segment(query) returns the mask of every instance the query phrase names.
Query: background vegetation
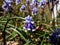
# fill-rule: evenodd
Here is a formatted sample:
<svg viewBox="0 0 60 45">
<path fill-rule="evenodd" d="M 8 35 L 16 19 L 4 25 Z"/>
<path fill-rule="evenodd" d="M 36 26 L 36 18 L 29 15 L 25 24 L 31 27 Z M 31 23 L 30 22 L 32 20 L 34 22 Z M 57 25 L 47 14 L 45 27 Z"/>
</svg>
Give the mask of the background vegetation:
<svg viewBox="0 0 60 45">
<path fill-rule="evenodd" d="M 4 10 L 2 8 L 3 0 L 0 0 L 0 42 L 4 41 L 3 40 L 3 37 L 2 37 L 4 33 L 3 32 L 5 29 L 6 33 L 6 42 L 12 41 L 17 42 L 18 42 L 19 45 L 51 45 L 47 40 L 49 36 L 50 36 L 53 31 L 53 27 L 55 26 L 51 25 L 50 24 L 51 16 L 47 5 L 44 10 L 44 14 L 46 15 L 44 20 L 42 20 L 42 14 L 41 16 L 42 10 L 43 9 L 39 9 L 39 11 L 37 15 L 36 16 L 32 16 L 35 23 L 35 25 L 36 29 L 39 25 L 39 28 L 35 30 L 37 31 L 32 32 L 32 31 L 25 32 L 23 28 L 23 22 L 24 20 L 20 17 L 24 17 L 23 18 L 27 16 L 29 13 L 28 14 L 25 10 L 25 12 L 21 12 L 17 9 L 19 9 L 20 6 L 21 8 L 21 4 L 16 6 L 14 2 L 13 4 L 13 8 L 12 12 L 13 13 L 9 12 L 5 15 L 3 14 Z M 58 24 L 57 28 L 59 28 L 60 26 L 59 27 L 60 23 L 60 21 L 59 17 L 60 19 L 59 15 L 57 19 L 58 19 Z M 22 0 L 22 3 L 25 4 L 25 0 Z M 27 7 L 28 9 L 28 6 Z M 37 19 L 37 17 L 38 17 L 38 18 Z M 42 28 L 42 29 L 41 30 L 41 28 Z M 11 45 L 11 42 L 10 43 Z"/>
</svg>

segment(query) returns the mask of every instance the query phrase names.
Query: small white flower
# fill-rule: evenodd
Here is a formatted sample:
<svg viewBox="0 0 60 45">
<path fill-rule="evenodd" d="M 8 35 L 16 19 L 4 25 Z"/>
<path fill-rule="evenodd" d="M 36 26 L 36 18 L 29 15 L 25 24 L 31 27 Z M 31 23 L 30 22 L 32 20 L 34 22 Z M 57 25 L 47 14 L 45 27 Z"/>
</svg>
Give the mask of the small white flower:
<svg viewBox="0 0 60 45">
<path fill-rule="evenodd" d="M 32 31 L 35 31 L 35 29 L 32 29 Z"/>
<path fill-rule="evenodd" d="M 24 31 L 27 32 L 27 30 Z"/>
<path fill-rule="evenodd" d="M 31 30 L 29 27 L 27 30 Z"/>
<path fill-rule="evenodd" d="M 24 26 L 23 29 L 26 29 Z"/>
<path fill-rule="evenodd" d="M 34 24 L 34 21 L 31 21 L 32 24 Z"/>
</svg>

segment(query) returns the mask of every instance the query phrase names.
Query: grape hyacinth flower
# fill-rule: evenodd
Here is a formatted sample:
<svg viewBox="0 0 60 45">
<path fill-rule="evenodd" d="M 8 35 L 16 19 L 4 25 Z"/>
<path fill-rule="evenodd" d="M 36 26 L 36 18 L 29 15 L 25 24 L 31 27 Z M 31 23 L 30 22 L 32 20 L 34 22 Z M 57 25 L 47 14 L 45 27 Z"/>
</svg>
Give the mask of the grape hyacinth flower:
<svg viewBox="0 0 60 45">
<path fill-rule="evenodd" d="M 20 0 L 16 0 L 15 3 L 16 1 L 16 5 L 20 4 Z"/>
<path fill-rule="evenodd" d="M 35 6 L 32 10 L 32 15 L 36 15 L 38 10 L 37 9 Z"/>
<path fill-rule="evenodd" d="M 21 5 L 20 10 L 20 11 L 24 11 L 25 9 L 25 5 Z"/>
<path fill-rule="evenodd" d="M 29 16 L 25 17 L 24 26 L 25 32 L 29 31 L 30 30 L 35 31 L 34 25 L 34 21 L 32 21 L 32 17 L 28 15 Z"/>
<path fill-rule="evenodd" d="M 55 44 L 60 45 L 60 28 L 56 28 L 49 38 L 50 42 L 54 45 L 57 45 Z"/>
</svg>

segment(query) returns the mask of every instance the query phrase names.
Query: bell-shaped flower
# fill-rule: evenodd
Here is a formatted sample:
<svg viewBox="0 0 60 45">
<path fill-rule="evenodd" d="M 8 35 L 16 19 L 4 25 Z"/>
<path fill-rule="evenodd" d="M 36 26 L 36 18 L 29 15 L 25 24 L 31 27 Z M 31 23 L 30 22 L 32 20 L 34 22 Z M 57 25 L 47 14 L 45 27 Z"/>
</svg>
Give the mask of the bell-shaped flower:
<svg viewBox="0 0 60 45">
<path fill-rule="evenodd" d="M 44 0 L 43 0 L 39 3 L 41 3 L 41 6 L 45 5 L 45 4 Z"/>
<path fill-rule="evenodd" d="M 8 6 L 11 6 L 11 0 L 6 0 L 2 2 Z"/>
<path fill-rule="evenodd" d="M 3 12 L 4 15 L 9 11 L 8 6 L 4 3 L 2 6 L 3 10 L 4 8 L 4 14 Z"/>
<path fill-rule="evenodd" d="M 37 9 L 35 6 L 32 10 L 32 15 L 36 15 L 38 10 Z"/>
<path fill-rule="evenodd" d="M 7 12 L 9 10 L 7 4 L 5 2 L 2 6 L 2 8 L 5 9 L 3 10 Z"/>
<path fill-rule="evenodd" d="M 35 6 L 34 5 L 33 3 L 29 3 L 31 4 L 29 5 L 31 9 Z"/>
<path fill-rule="evenodd" d="M 25 22 L 30 23 L 32 20 L 32 16 L 31 18 L 29 14 L 26 18 L 25 16 Z"/>
<path fill-rule="evenodd" d="M 7 7 L 6 3 L 5 2 L 2 6 L 3 9 L 6 9 Z"/>
<path fill-rule="evenodd" d="M 16 5 L 20 4 L 20 0 L 15 0 L 16 4 Z"/>
<path fill-rule="evenodd" d="M 38 6 L 39 3 L 38 0 L 32 0 L 32 4 L 35 4 L 33 5 Z"/>
<path fill-rule="evenodd" d="M 38 6 L 39 7 L 41 7 L 41 3 L 39 1 Z"/>
<path fill-rule="evenodd" d="M 31 21 L 31 30 L 34 31 L 35 31 L 34 21 Z"/>
<path fill-rule="evenodd" d="M 25 9 L 25 5 L 23 5 L 20 7 L 20 11 L 24 11 Z"/>
<path fill-rule="evenodd" d="M 38 5 L 38 7 L 44 8 L 45 2 L 44 0 L 41 0 Z"/>
</svg>

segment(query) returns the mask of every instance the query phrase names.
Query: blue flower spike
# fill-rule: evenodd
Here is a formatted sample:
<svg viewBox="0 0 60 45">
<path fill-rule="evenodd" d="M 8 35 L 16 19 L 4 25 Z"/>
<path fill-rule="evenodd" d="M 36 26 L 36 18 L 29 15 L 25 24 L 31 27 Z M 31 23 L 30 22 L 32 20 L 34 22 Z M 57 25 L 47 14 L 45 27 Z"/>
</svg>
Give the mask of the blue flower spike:
<svg viewBox="0 0 60 45">
<path fill-rule="evenodd" d="M 24 26 L 25 32 L 30 31 L 30 30 L 35 31 L 34 25 L 34 21 L 32 21 L 32 18 L 29 14 L 26 18 L 25 16 Z"/>
</svg>

